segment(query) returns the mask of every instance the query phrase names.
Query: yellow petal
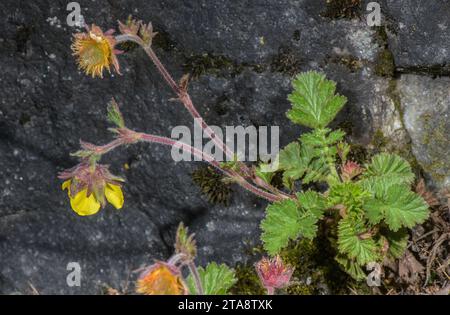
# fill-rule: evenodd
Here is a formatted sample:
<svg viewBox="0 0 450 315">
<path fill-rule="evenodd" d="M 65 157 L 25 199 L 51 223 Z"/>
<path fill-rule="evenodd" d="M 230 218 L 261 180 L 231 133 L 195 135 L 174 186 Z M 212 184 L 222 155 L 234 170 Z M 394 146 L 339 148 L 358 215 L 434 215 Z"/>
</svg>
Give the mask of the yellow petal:
<svg viewBox="0 0 450 315">
<path fill-rule="evenodd" d="M 62 187 L 62 190 L 64 190 L 70 187 L 71 183 L 71 182 L 70 178 L 68 181 L 67 179 L 64 183 L 63 181 Z"/>
<path fill-rule="evenodd" d="M 91 194 L 88 198 L 87 193 L 87 189 L 84 189 L 78 193 L 72 198 L 70 198 L 70 203 L 72 208 L 78 215 L 83 216 L 92 215 L 98 212 L 100 208 L 100 203 L 95 199 L 94 194 Z"/>
<path fill-rule="evenodd" d="M 111 184 L 107 184 L 105 188 L 105 195 L 109 203 L 110 203 L 117 209 L 123 208 L 122 207 L 124 202 L 124 198 L 122 190 L 120 186 Z"/>
<path fill-rule="evenodd" d="M 64 183 L 63 181 L 62 187 L 62 191 L 63 190 L 67 189 L 68 191 L 68 196 L 71 197 L 70 190 L 71 182 L 70 178 L 68 181 L 67 179 Z"/>
</svg>

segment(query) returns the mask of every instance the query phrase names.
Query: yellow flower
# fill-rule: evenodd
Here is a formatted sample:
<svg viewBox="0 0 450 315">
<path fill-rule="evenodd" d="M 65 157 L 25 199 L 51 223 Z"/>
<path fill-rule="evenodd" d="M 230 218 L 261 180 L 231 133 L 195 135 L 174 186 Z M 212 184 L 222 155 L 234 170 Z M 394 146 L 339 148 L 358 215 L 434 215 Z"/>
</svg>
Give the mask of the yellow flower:
<svg viewBox="0 0 450 315">
<path fill-rule="evenodd" d="M 71 48 L 74 54 L 77 58 L 79 68 L 92 77 L 103 77 L 103 71 L 105 68 L 110 72 L 110 66 L 113 65 L 116 71 L 120 74 L 118 61 L 116 57 L 117 52 L 114 48 L 116 42 L 111 32 L 104 33 L 98 26 L 92 25 L 91 29 L 84 33 L 78 33 L 74 35 L 74 39 Z"/>
<path fill-rule="evenodd" d="M 108 183 L 103 186 L 103 190 L 96 194 L 91 192 L 89 195 L 87 187 L 76 193 L 72 196 L 71 190 L 72 180 L 70 179 L 65 181 L 62 185 L 62 190 L 68 189 L 68 195 L 70 199 L 70 203 L 72 208 L 77 214 L 81 216 L 85 216 L 92 215 L 98 212 L 102 204 L 101 200 L 102 196 L 105 196 L 107 201 L 113 205 L 117 209 L 122 208 L 124 202 L 124 198 L 122 190 L 120 186 Z"/>
<path fill-rule="evenodd" d="M 187 294 L 187 289 L 178 271 L 172 270 L 171 271 L 171 267 L 164 263 L 158 262 L 149 268 L 149 269 L 137 282 L 137 287 L 136 292 L 147 295 L 183 295 Z"/>
</svg>

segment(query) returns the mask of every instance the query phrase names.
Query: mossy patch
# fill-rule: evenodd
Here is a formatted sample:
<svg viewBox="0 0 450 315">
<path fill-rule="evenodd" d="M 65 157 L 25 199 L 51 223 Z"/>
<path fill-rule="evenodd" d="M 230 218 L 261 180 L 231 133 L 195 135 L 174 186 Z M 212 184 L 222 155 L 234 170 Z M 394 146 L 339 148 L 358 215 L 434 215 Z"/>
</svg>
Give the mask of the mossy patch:
<svg viewBox="0 0 450 315">
<path fill-rule="evenodd" d="M 361 165 L 363 165 L 369 160 L 371 155 L 368 151 L 366 147 L 362 145 L 354 143 L 351 143 L 350 146 L 351 148 L 348 157 L 349 160 L 356 162 Z"/>
<path fill-rule="evenodd" d="M 435 77 L 450 76 L 450 64 L 435 64 L 437 65 L 419 66 L 399 67 L 395 70 L 401 74 L 410 74 L 425 75 L 433 77 Z"/>
<path fill-rule="evenodd" d="M 223 55 L 217 55 L 210 53 L 206 53 L 198 55 L 192 55 L 187 57 L 183 65 L 183 69 L 185 73 L 189 73 L 194 79 L 206 74 L 210 74 L 218 76 L 227 74 L 233 76 L 235 76 L 241 73 L 247 68 L 258 73 L 262 72 L 266 69 L 266 65 L 262 64 L 243 63 L 239 63 Z"/>
<path fill-rule="evenodd" d="M 326 0 L 326 11 L 321 15 L 334 19 L 343 18 L 350 19 L 355 18 L 360 16 L 362 12 L 361 0 Z"/>
<path fill-rule="evenodd" d="M 363 62 L 359 59 L 351 55 L 346 55 L 342 56 L 334 57 L 330 58 L 330 62 L 333 62 L 344 66 L 352 72 L 352 73 L 357 71 L 361 69 L 363 65 Z"/>
<path fill-rule="evenodd" d="M 192 178 L 195 184 L 199 186 L 203 194 L 207 196 L 208 199 L 211 203 L 228 205 L 231 195 L 232 191 L 229 183 L 224 181 L 225 177 L 210 166 L 204 166 L 200 167 L 192 173 Z"/>
<path fill-rule="evenodd" d="M 158 34 L 153 38 L 152 42 L 152 46 L 158 48 L 159 48 L 167 52 L 169 52 L 175 50 L 176 46 L 176 44 L 172 39 L 170 35 L 160 27 L 156 27 L 154 28 L 158 30 Z"/>
<path fill-rule="evenodd" d="M 394 77 L 396 71 L 395 60 L 393 55 L 389 48 L 388 41 L 388 37 L 386 29 L 384 26 L 377 26 L 376 29 L 376 39 L 379 44 L 381 50 L 378 53 L 375 62 L 374 70 L 376 75 L 384 77 Z"/>
<path fill-rule="evenodd" d="M 381 129 L 377 129 L 373 134 L 371 143 L 377 153 L 380 152 L 384 151 L 389 142 L 389 139 L 386 137 Z"/>
<path fill-rule="evenodd" d="M 192 78 L 197 78 L 204 74 L 212 74 L 217 75 L 223 70 L 227 71 L 231 71 L 236 68 L 236 66 L 233 61 L 226 57 L 222 55 L 216 55 L 208 53 L 199 55 L 195 55 L 188 57 L 183 65 L 183 70 L 191 75 Z"/>
<path fill-rule="evenodd" d="M 374 72 L 379 76 L 388 77 L 392 77 L 394 76 L 396 67 L 395 66 L 394 57 L 392 53 L 389 49 L 385 48 L 378 53 L 376 60 Z"/>
<path fill-rule="evenodd" d="M 281 47 L 278 54 L 274 56 L 271 62 L 271 72 L 278 72 L 289 75 L 289 76 L 293 76 L 297 74 L 301 71 L 301 60 L 297 57 L 292 49 L 284 47 Z"/>
<path fill-rule="evenodd" d="M 235 274 L 237 281 L 233 287 L 231 288 L 230 293 L 234 295 L 262 295 L 267 294 L 265 290 L 262 286 L 259 279 L 254 266 L 250 265 L 243 265 L 241 264 L 236 266 L 235 270 Z"/>
</svg>

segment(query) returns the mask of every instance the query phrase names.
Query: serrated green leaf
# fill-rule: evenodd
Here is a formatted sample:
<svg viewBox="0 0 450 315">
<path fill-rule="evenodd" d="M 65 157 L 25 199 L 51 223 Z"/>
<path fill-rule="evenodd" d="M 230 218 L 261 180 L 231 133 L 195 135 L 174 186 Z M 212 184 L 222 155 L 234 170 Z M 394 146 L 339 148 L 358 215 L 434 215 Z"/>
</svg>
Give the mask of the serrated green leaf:
<svg viewBox="0 0 450 315">
<path fill-rule="evenodd" d="M 306 133 L 301 135 L 300 139 L 303 144 L 308 146 L 315 147 L 323 148 L 324 147 L 328 147 L 337 143 L 343 139 L 346 133 L 340 130 L 331 131 L 331 129 L 325 128 L 323 129 L 316 129 L 311 132 Z"/>
<path fill-rule="evenodd" d="M 310 163 L 308 167 L 305 175 L 303 179 L 302 180 L 303 184 L 308 184 L 312 182 L 325 182 L 328 174 L 329 174 L 329 169 L 326 162 L 323 158 L 316 158 Z"/>
<path fill-rule="evenodd" d="M 275 172 L 270 171 L 270 164 L 261 163 L 255 170 L 255 175 L 262 179 L 268 184 L 270 184 L 275 174 Z"/>
<path fill-rule="evenodd" d="M 113 99 L 108 103 L 107 108 L 107 116 L 109 121 L 113 124 L 120 128 L 122 128 L 125 126 L 123 117 L 119 109 L 118 105 L 114 99 Z"/>
<path fill-rule="evenodd" d="M 307 169 L 312 157 L 310 154 L 312 152 L 305 147 L 301 147 L 298 142 L 294 142 L 287 145 L 284 149 L 280 151 L 279 156 L 279 169 L 284 170 L 283 177 L 283 182 L 287 188 L 292 188 L 293 181 L 297 180 L 302 177 Z"/>
<path fill-rule="evenodd" d="M 266 251 L 271 255 L 275 255 L 284 247 L 288 245 L 289 240 L 294 240 L 301 236 L 312 240 L 316 235 L 318 227 L 317 222 L 321 214 L 319 208 L 310 204 L 314 197 L 319 202 L 319 206 L 324 204 L 319 197 L 315 197 L 311 194 L 301 195 L 303 200 L 309 208 L 304 207 L 295 201 L 290 199 L 285 200 L 269 205 L 266 210 L 266 218 L 262 221 L 261 226 L 263 233 L 261 237 Z"/>
<path fill-rule="evenodd" d="M 351 260 L 347 258 L 343 255 L 338 255 L 335 259 L 351 277 L 358 281 L 364 280 L 367 276 L 364 272 L 360 265 L 354 261 Z"/>
<path fill-rule="evenodd" d="M 301 207 L 307 211 L 311 212 L 315 216 L 316 220 L 322 218 L 323 214 L 327 207 L 327 203 L 325 198 L 320 194 L 314 191 L 308 190 L 309 191 L 297 193 L 297 197 Z"/>
<path fill-rule="evenodd" d="M 347 255 L 351 258 L 356 259 L 357 263 L 361 265 L 364 265 L 370 262 L 376 262 L 379 258 L 377 252 L 377 246 L 374 240 L 371 238 L 364 239 L 359 236 L 367 232 L 367 229 L 362 221 L 350 216 L 348 216 L 341 220 L 338 225 L 338 247 L 340 252 Z"/>
<path fill-rule="evenodd" d="M 294 200 L 286 200 L 269 205 L 266 209 L 266 218 L 262 221 L 261 226 L 263 233 L 261 237 L 262 241 L 263 241 L 265 250 L 270 254 L 275 255 L 279 250 L 287 245 L 290 239 L 294 240 L 298 237 L 299 231 L 299 223 L 300 213 L 297 204 Z"/>
<path fill-rule="evenodd" d="M 385 184 L 393 185 L 394 184 L 411 184 L 414 179 L 414 175 L 408 162 L 402 158 L 394 154 L 381 153 L 373 157 L 370 164 L 367 167 L 366 171 L 363 175 L 364 178 L 372 179 L 372 181 L 376 181 L 379 179 L 383 179 L 386 181 Z"/>
<path fill-rule="evenodd" d="M 356 183 L 350 182 L 343 182 L 331 186 L 329 191 L 328 198 L 329 206 L 344 205 L 348 213 L 355 212 L 362 212 L 362 208 L 364 203 L 372 195 L 361 186 Z"/>
<path fill-rule="evenodd" d="M 364 209 L 370 222 L 374 224 L 379 223 L 383 218 L 391 230 L 397 231 L 402 227 L 406 227 L 411 228 L 417 224 L 425 221 L 429 215 L 428 206 L 424 199 L 411 191 L 408 186 L 397 184 L 385 187 L 380 184 L 375 187 L 375 198 L 367 201 L 364 205 Z"/>
<path fill-rule="evenodd" d="M 347 101 L 345 96 L 335 95 L 336 87 L 336 83 L 326 79 L 325 75 L 314 71 L 299 74 L 292 83 L 294 90 L 292 94 L 290 94 L 288 98 L 292 105 L 292 109 L 288 111 L 287 116 L 292 122 L 312 128 L 323 128 L 331 122 Z"/>
<path fill-rule="evenodd" d="M 389 244 L 389 246 L 388 253 L 394 258 L 401 258 L 403 255 L 407 247 L 409 236 L 409 235 L 406 229 L 400 229 L 399 231 L 395 232 L 390 231 L 386 235 L 387 240 Z"/>
<path fill-rule="evenodd" d="M 203 290 L 205 295 L 221 295 L 228 294 L 228 290 L 236 283 L 237 279 L 236 279 L 234 270 L 230 268 L 224 264 L 219 265 L 214 262 L 208 264 L 206 268 L 200 267 L 198 269 L 200 280 L 202 284 Z M 191 273 L 186 280 L 187 285 L 191 295 L 198 294 L 195 284 L 194 280 Z"/>
</svg>

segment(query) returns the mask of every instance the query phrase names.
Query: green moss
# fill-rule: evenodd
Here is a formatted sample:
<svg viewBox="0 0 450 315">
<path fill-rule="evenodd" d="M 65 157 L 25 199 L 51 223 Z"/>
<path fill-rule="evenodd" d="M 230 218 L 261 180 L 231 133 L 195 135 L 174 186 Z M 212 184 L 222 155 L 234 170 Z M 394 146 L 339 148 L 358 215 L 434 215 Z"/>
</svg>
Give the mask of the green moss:
<svg viewBox="0 0 450 315">
<path fill-rule="evenodd" d="M 370 155 L 366 147 L 358 144 L 356 144 L 350 143 L 351 149 L 348 156 L 348 159 L 356 162 L 360 164 L 360 165 L 364 165 L 370 158 Z"/>
<path fill-rule="evenodd" d="M 220 55 L 215 55 L 207 53 L 200 55 L 194 55 L 187 58 L 183 66 L 184 71 L 190 74 L 192 78 L 197 78 L 204 74 L 213 74 L 217 75 L 220 71 L 225 70 L 230 71 L 235 68 L 235 64 L 231 60 L 224 56 Z"/>
<path fill-rule="evenodd" d="M 223 55 L 216 55 L 208 53 L 198 55 L 194 55 L 187 57 L 183 66 L 183 70 L 191 75 L 191 78 L 197 78 L 205 74 L 212 74 L 217 76 L 225 73 L 229 74 L 233 76 L 240 74 L 243 70 L 247 68 L 253 71 L 258 73 L 262 72 L 266 70 L 266 65 L 262 64 L 238 63 Z"/>
<path fill-rule="evenodd" d="M 334 19 L 342 18 L 351 19 L 360 16 L 362 11 L 361 0 L 326 0 L 326 9 L 322 16 L 328 17 Z"/>
<path fill-rule="evenodd" d="M 279 53 L 273 57 L 271 64 L 271 70 L 274 72 L 278 72 L 286 74 L 290 76 L 293 76 L 299 73 L 301 69 L 301 61 L 294 53 L 291 49 L 283 47 L 279 49 Z"/>
<path fill-rule="evenodd" d="M 388 44 L 388 38 L 385 26 L 380 26 L 376 28 L 376 39 L 381 49 L 378 54 L 376 58 L 374 69 L 376 75 L 384 77 L 394 77 L 396 69 L 394 56 L 390 50 Z"/>
<path fill-rule="evenodd" d="M 346 136 L 350 136 L 353 134 L 353 130 L 354 124 L 351 120 L 345 120 L 337 125 L 337 128 L 340 129 L 346 133 Z"/>
<path fill-rule="evenodd" d="M 389 140 L 386 136 L 385 138 L 383 131 L 381 129 L 377 129 L 373 134 L 371 143 L 377 152 L 381 152 L 385 149 L 389 142 Z"/>
<path fill-rule="evenodd" d="M 352 72 L 354 72 L 362 68 L 362 62 L 357 58 L 353 56 L 349 55 L 348 56 L 344 56 L 340 58 L 340 64 L 341 64 L 347 67 Z"/>
<path fill-rule="evenodd" d="M 158 33 L 153 39 L 152 42 L 152 46 L 158 48 L 159 48 L 167 52 L 173 51 L 176 47 L 176 43 L 171 39 L 170 35 L 159 27 L 155 27 L 154 29 L 157 29 Z"/>
<path fill-rule="evenodd" d="M 216 171 L 216 170 L 209 166 L 200 167 L 192 173 L 192 178 L 195 184 L 197 184 L 205 195 L 208 197 L 209 201 L 215 204 L 221 203 L 222 204 L 228 205 L 231 195 L 232 191 L 230 185 L 224 181 L 224 176 Z"/>
<path fill-rule="evenodd" d="M 390 50 L 386 48 L 380 51 L 377 56 L 375 64 L 375 72 L 378 76 L 389 77 L 393 77 L 395 73 L 395 66 L 394 57 Z"/>
<path fill-rule="evenodd" d="M 450 74 L 450 65 L 448 64 L 435 64 L 437 65 L 423 66 L 419 66 L 401 67 L 397 69 L 398 72 L 402 74 L 409 74 L 426 75 L 434 77 L 449 76 Z"/>
<path fill-rule="evenodd" d="M 313 295 L 315 294 L 314 291 L 311 286 L 298 284 L 295 284 L 290 286 L 286 289 L 286 293 L 290 295 Z"/>
<path fill-rule="evenodd" d="M 235 269 L 235 273 L 237 281 L 233 287 L 231 288 L 230 293 L 234 295 L 260 295 L 267 294 L 265 290 L 262 286 L 260 282 L 256 272 L 254 266 L 242 265 L 238 265 Z"/>
</svg>

